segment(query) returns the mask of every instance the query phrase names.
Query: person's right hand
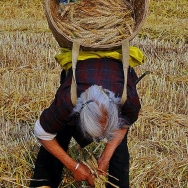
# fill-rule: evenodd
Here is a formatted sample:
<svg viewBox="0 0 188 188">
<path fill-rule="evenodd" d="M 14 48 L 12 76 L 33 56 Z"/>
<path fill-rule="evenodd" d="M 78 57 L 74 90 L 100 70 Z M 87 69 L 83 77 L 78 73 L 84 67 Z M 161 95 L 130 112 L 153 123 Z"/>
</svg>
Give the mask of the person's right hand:
<svg viewBox="0 0 188 188">
<path fill-rule="evenodd" d="M 75 170 L 73 171 L 73 175 L 76 181 L 88 181 L 88 183 L 92 186 L 94 186 L 94 183 L 91 172 L 87 166 L 81 163 L 80 163 L 79 167 Z"/>
</svg>

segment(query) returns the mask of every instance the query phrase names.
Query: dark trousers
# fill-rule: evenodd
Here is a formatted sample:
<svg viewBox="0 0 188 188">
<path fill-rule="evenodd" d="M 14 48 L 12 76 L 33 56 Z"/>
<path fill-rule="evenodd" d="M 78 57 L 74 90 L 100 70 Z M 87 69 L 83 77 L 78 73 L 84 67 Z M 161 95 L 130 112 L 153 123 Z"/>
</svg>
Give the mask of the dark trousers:
<svg viewBox="0 0 188 188">
<path fill-rule="evenodd" d="M 52 188 L 57 188 L 61 181 L 62 170 L 63 170 L 64 165 L 56 158 L 52 155 L 42 146 L 41 146 L 39 151 L 37 157 L 35 164 L 34 174 L 32 178 L 33 179 L 30 183 L 30 187 L 38 187 L 46 185 L 46 186 L 50 186 Z M 110 161 L 109 166 L 109 173 L 112 177 L 113 176 L 120 180 L 118 181 L 111 177 L 109 177 L 109 181 L 118 186 L 121 188 L 129 188 L 129 156 L 127 144 L 127 134 L 121 143 L 116 149 Z M 56 138 L 58 142 L 65 151 L 67 151 L 69 143 L 72 137 L 76 140 L 81 147 L 84 147 L 92 142 L 92 141 L 84 139 L 83 135 L 77 127 L 72 125 L 68 125 L 65 129 L 57 134 Z M 112 188 L 114 187 L 109 184 L 108 183 L 107 188 Z"/>
<path fill-rule="evenodd" d="M 109 174 L 114 177 L 115 177 L 120 180 L 118 181 L 110 176 L 108 179 L 109 181 L 114 184 L 118 186 L 120 187 L 118 188 L 129 188 L 129 155 L 127 143 L 127 133 L 124 138 L 120 144 L 116 149 L 110 161 L 109 166 Z M 107 187 L 108 188 L 114 188 L 113 186 L 109 184 Z"/>
</svg>

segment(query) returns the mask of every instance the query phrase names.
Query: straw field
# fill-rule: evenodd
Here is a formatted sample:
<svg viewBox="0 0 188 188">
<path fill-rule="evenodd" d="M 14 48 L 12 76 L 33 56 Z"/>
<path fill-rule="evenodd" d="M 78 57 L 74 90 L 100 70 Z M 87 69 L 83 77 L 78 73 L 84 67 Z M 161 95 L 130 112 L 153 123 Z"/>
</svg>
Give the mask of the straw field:
<svg viewBox="0 0 188 188">
<path fill-rule="evenodd" d="M 146 63 L 136 68 L 136 72 L 140 75 L 146 71 L 152 72 L 144 78 L 137 86 L 142 105 L 142 109 L 138 120 L 132 127 L 129 132 L 130 170 L 130 180 L 131 188 L 188 188 L 188 26 L 188 11 L 187 0 L 150 0 L 150 11 L 146 22 L 143 28 L 137 36 L 131 43 L 139 48 L 146 54 Z M 33 134 L 33 128 L 35 122 L 44 108 L 50 104 L 59 85 L 59 76 L 61 68 L 55 61 L 54 56 L 58 52 L 59 48 L 48 27 L 43 8 L 43 0 L 14 0 L 10 1 L 6 0 L 0 0 L 0 100 L 0 188 L 17 188 L 28 187 L 29 180 L 32 176 L 34 164 L 37 152 L 40 146 Z M 104 147 L 102 143 L 97 145 L 93 144 L 82 150 L 72 139 L 69 152 L 72 157 L 79 161 L 88 158 L 91 150 L 97 159 Z M 66 170 L 60 187 L 88 187 L 86 182 L 82 182 L 78 183 L 74 181 L 69 171 Z"/>
</svg>

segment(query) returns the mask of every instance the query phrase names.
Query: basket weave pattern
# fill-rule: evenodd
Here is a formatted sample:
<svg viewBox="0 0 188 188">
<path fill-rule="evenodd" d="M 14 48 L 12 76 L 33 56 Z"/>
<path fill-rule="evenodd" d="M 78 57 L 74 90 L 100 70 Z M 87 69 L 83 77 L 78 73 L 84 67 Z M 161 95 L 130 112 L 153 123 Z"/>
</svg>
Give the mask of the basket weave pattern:
<svg viewBox="0 0 188 188">
<path fill-rule="evenodd" d="M 108 40 L 108 30 L 107 32 L 104 36 L 104 41 L 107 43 L 97 42 L 87 42 L 89 41 L 91 37 L 87 40 L 86 41 L 81 39 L 80 42 L 81 48 L 84 50 L 106 50 L 115 49 L 121 46 L 121 41 L 129 36 L 129 40 L 132 40 L 141 29 L 145 21 L 147 13 L 148 7 L 148 0 L 132 0 L 126 1 L 122 0 L 121 4 L 122 3 L 130 4 L 132 9 L 132 14 L 134 18 L 134 27 L 133 27 L 129 29 L 130 31 L 129 35 L 125 35 L 117 41 L 113 42 L 113 38 L 115 38 L 116 34 L 119 29 L 114 27 L 116 27 L 117 26 L 112 26 L 113 28 L 109 28 L 109 34 L 110 36 L 110 32 L 115 32 L 112 35 L 111 40 Z M 59 0 L 46 0 L 45 7 L 47 20 L 53 35 L 58 43 L 60 47 L 66 47 L 70 48 L 72 47 L 72 43 L 75 39 L 68 34 L 67 35 L 67 30 L 65 30 L 69 24 L 71 24 L 70 22 L 66 20 L 65 22 L 61 24 L 61 20 L 59 18 L 60 13 L 59 12 Z M 94 22 L 99 24 L 100 26 L 100 17 L 95 17 L 95 14 L 93 17 Z M 114 15 L 113 9 L 110 16 L 113 17 Z M 99 35 L 96 31 L 96 38 Z M 128 29 L 123 26 L 123 30 Z M 91 16 L 89 21 L 92 22 Z M 101 1 L 105 3 L 106 0 Z M 106 2 L 109 4 L 110 0 Z M 120 18 L 116 18 L 121 20 L 121 16 Z M 81 21 L 84 18 L 80 18 Z M 79 17 L 76 19 L 79 20 Z M 89 28 L 91 24 L 90 25 L 88 24 Z M 93 10 L 92 8 L 93 6 L 90 8 Z M 108 19 L 108 17 L 105 18 Z M 73 27 L 72 25 L 70 26 Z"/>
</svg>

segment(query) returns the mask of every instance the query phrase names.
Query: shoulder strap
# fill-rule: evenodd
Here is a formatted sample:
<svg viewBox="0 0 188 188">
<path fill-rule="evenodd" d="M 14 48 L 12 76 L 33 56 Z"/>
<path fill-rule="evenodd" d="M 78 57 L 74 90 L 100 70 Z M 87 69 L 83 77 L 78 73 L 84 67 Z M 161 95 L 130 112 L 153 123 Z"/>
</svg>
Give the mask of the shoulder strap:
<svg viewBox="0 0 188 188">
<path fill-rule="evenodd" d="M 126 39 L 122 41 L 122 61 L 123 65 L 124 79 L 124 89 L 122 95 L 121 102 L 120 100 L 120 104 L 122 107 L 125 102 L 127 98 L 127 78 L 128 74 L 129 60 L 129 53 L 130 55 L 129 48 L 129 38 L 126 38 Z"/>
<path fill-rule="evenodd" d="M 72 70 L 73 74 L 72 78 L 71 91 L 71 100 L 73 105 L 75 106 L 77 102 L 77 89 L 76 78 L 75 71 L 78 58 L 79 54 L 80 44 L 76 41 L 73 42 L 72 53 Z"/>
<path fill-rule="evenodd" d="M 122 41 L 122 61 L 123 65 L 124 79 L 124 88 L 120 104 L 122 106 L 126 100 L 127 98 L 127 79 L 129 63 L 129 40 L 128 38 Z M 77 90 L 76 77 L 75 72 L 77 61 L 79 54 L 80 44 L 76 41 L 73 42 L 72 53 L 72 72 L 73 72 L 71 88 L 71 100 L 73 105 L 75 106 L 77 102 Z"/>
</svg>

